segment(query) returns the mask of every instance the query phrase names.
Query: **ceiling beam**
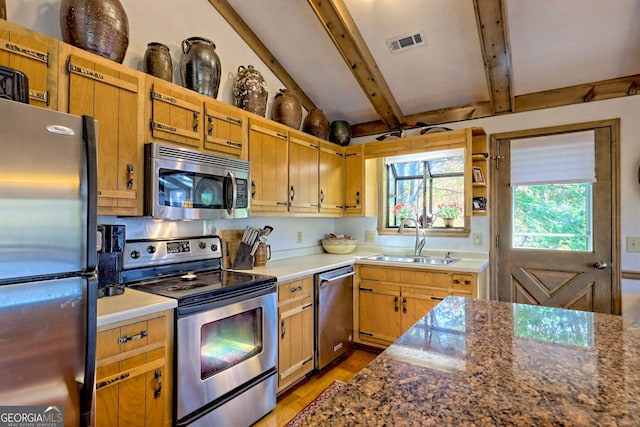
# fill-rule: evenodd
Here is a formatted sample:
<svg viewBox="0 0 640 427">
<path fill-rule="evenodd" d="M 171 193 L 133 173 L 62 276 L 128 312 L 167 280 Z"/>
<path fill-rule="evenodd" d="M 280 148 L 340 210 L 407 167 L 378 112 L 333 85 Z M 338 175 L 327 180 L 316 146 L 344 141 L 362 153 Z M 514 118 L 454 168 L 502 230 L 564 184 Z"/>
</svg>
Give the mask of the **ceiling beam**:
<svg viewBox="0 0 640 427">
<path fill-rule="evenodd" d="M 301 88 L 272 54 L 262 42 L 226 0 L 208 0 L 209 2 L 256 54 L 267 66 L 271 71 L 283 84 L 287 89 L 295 91 L 301 102 L 304 108 L 308 111 L 317 107 Z"/>
<path fill-rule="evenodd" d="M 387 129 L 397 129 L 404 122 L 403 115 L 384 78 L 356 25 L 342 0 L 307 0 L 345 61 Z"/>
<path fill-rule="evenodd" d="M 513 98 L 511 80 L 511 71 L 510 50 L 507 38 L 505 16 L 502 0 L 473 0 L 482 51 L 485 70 L 491 103 L 494 114 L 513 112 Z"/>
</svg>

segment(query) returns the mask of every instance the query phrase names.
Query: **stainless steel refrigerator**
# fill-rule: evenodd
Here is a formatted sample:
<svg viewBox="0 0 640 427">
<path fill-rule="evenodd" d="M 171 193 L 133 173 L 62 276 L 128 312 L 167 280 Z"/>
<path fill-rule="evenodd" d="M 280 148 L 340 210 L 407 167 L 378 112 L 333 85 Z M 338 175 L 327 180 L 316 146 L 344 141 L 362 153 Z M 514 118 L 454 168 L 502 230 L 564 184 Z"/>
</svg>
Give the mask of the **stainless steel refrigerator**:
<svg viewBox="0 0 640 427">
<path fill-rule="evenodd" d="M 65 426 L 90 425 L 95 373 L 96 305 L 96 123 L 92 118 L 69 115 L 0 98 L 0 409 L 6 411 L 15 406 L 46 407 L 47 415 L 62 413 Z"/>
</svg>

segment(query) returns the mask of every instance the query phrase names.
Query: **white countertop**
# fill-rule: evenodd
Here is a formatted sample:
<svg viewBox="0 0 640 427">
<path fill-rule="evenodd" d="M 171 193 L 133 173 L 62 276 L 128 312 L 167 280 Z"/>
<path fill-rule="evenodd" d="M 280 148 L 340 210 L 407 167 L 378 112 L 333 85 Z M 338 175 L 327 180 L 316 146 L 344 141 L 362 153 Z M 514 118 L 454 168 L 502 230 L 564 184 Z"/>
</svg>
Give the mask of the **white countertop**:
<svg viewBox="0 0 640 427">
<path fill-rule="evenodd" d="M 292 280 L 356 263 L 363 264 L 418 268 L 433 270 L 472 272 L 480 272 L 488 267 L 488 257 L 476 254 L 454 253 L 453 257 L 461 260 L 449 265 L 413 264 L 401 262 L 394 262 L 367 260 L 366 257 L 383 253 L 388 254 L 400 253 L 407 254 L 406 249 L 396 250 L 392 248 L 366 247 L 359 247 L 351 254 L 340 255 L 324 253 L 320 253 L 269 261 L 265 267 L 256 267 L 251 270 L 238 270 L 258 274 L 262 274 L 274 276 L 281 282 Z M 127 287 L 123 295 L 100 298 L 98 302 L 98 316 L 97 321 L 98 327 L 144 315 L 177 307 L 177 300 L 135 290 Z M 424 255 L 443 256 L 442 251 L 434 252 L 424 251 Z"/>
<path fill-rule="evenodd" d="M 177 307 L 177 301 L 172 299 L 148 293 L 138 291 L 131 288 L 126 288 L 124 293 L 120 295 L 100 298 L 97 302 L 97 325 L 98 327 L 144 315 L 171 309 Z"/>
</svg>

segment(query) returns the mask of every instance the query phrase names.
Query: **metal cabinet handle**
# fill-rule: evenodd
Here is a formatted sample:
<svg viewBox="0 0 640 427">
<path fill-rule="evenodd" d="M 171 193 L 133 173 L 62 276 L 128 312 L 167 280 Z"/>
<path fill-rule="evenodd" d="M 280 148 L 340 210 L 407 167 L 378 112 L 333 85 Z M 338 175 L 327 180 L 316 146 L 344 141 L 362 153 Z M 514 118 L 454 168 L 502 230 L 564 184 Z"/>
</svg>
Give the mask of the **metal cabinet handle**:
<svg viewBox="0 0 640 427">
<path fill-rule="evenodd" d="M 298 287 L 294 287 L 290 288 L 290 292 L 293 293 L 299 291 L 303 290 L 302 289 L 302 286 L 296 286 Z"/>
<path fill-rule="evenodd" d="M 407 313 L 407 306 L 406 308 L 407 299 L 403 297 L 402 301 L 403 309 L 403 313 Z"/>
<path fill-rule="evenodd" d="M 148 332 L 147 330 L 143 330 L 138 334 L 131 336 L 122 336 L 118 338 L 118 344 L 122 344 L 126 343 L 130 341 L 135 341 L 144 338 L 148 336 Z"/>
<path fill-rule="evenodd" d="M 209 136 L 212 136 L 214 127 L 213 117 L 209 116 L 207 117 L 208 121 L 208 129 L 207 131 Z"/>
<path fill-rule="evenodd" d="M 197 132 L 199 124 L 199 113 L 195 112 L 193 112 L 193 125 L 192 127 L 194 132 Z"/>
<path fill-rule="evenodd" d="M 290 189 L 290 199 L 293 203 L 295 196 L 295 191 L 294 186 L 291 186 Z"/>
<path fill-rule="evenodd" d="M 251 184 L 251 194 L 252 198 L 255 198 L 256 192 L 256 186 L 254 181 L 252 179 Z"/>
<path fill-rule="evenodd" d="M 307 304 L 302 306 L 301 309 L 303 311 L 307 309 L 312 307 L 313 305 L 313 303 L 309 303 Z"/>
<path fill-rule="evenodd" d="M 161 397 L 162 385 L 162 381 L 161 376 L 162 378 L 162 373 L 161 369 L 159 369 L 154 372 L 154 379 L 156 383 L 154 389 L 154 399 L 157 399 Z"/>
<path fill-rule="evenodd" d="M 96 384 L 96 390 L 106 386 L 126 379 L 129 378 L 130 374 L 129 372 L 126 372 L 122 374 L 107 380 L 98 382 Z"/>
<path fill-rule="evenodd" d="M 128 177 L 127 186 L 128 189 L 132 189 L 133 188 L 134 174 L 134 170 L 133 165 L 129 163 L 127 166 Z"/>
<path fill-rule="evenodd" d="M 394 296 L 394 311 L 397 312 L 399 311 L 398 303 L 399 299 L 400 298 L 396 296 L 395 298 Z"/>
<path fill-rule="evenodd" d="M 360 287 L 359 290 L 362 291 L 369 292 L 373 292 L 373 289 L 371 288 L 366 288 Z"/>
<path fill-rule="evenodd" d="M 324 192 L 321 188 L 320 193 L 320 202 L 322 203 L 324 202 L 325 194 L 324 196 Z"/>
<path fill-rule="evenodd" d="M 286 334 L 286 331 L 285 322 L 283 318 L 281 321 L 281 339 L 284 339 Z"/>
</svg>

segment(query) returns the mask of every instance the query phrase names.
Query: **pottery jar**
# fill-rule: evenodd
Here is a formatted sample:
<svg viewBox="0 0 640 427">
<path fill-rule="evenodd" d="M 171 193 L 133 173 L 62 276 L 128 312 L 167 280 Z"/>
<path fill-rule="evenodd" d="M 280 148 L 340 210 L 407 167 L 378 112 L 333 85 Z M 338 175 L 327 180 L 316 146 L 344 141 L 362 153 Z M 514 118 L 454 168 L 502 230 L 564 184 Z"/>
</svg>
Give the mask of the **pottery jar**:
<svg viewBox="0 0 640 427">
<path fill-rule="evenodd" d="M 182 45 L 183 55 L 181 61 L 180 68 L 183 86 L 204 95 L 214 98 L 216 99 L 220 83 L 221 69 L 220 59 L 215 51 L 216 45 L 211 41 L 201 37 L 192 37 L 187 39 L 183 40 Z"/>
<path fill-rule="evenodd" d="M 143 60 L 143 68 L 144 72 L 167 81 L 172 82 L 173 78 L 173 69 L 172 60 L 169 52 L 169 48 L 165 45 L 157 42 L 150 42 L 147 46 Z"/>
<path fill-rule="evenodd" d="M 272 108 L 272 119 L 277 122 L 284 124 L 295 129 L 299 129 L 302 121 L 302 107 L 300 101 L 294 91 L 286 89 L 280 89 L 279 93 L 275 96 Z"/>
<path fill-rule="evenodd" d="M 254 266 L 258 267 L 266 265 L 267 261 L 271 259 L 271 246 L 265 243 L 259 243 L 256 251 L 254 255 Z"/>
<path fill-rule="evenodd" d="M 129 25 L 127 16 L 123 7 L 119 0 L 61 0 L 60 7 L 60 27 L 64 42 L 117 62 L 122 64 L 129 42 Z"/>
<path fill-rule="evenodd" d="M 303 130 L 304 132 L 325 140 L 328 138 L 330 125 L 328 120 L 321 109 L 311 109 L 303 122 Z"/>
<path fill-rule="evenodd" d="M 241 65 L 235 78 L 233 86 L 234 105 L 247 111 L 265 117 L 268 94 L 266 87 L 266 83 L 260 72 L 251 65 L 245 67 Z"/>
<path fill-rule="evenodd" d="M 346 121 L 342 120 L 338 120 L 332 122 L 330 126 L 330 130 L 329 141 L 333 142 L 342 146 L 346 146 L 349 144 L 351 137 L 351 128 L 350 124 Z"/>
</svg>

